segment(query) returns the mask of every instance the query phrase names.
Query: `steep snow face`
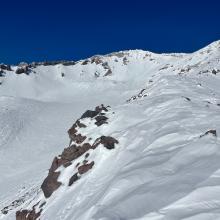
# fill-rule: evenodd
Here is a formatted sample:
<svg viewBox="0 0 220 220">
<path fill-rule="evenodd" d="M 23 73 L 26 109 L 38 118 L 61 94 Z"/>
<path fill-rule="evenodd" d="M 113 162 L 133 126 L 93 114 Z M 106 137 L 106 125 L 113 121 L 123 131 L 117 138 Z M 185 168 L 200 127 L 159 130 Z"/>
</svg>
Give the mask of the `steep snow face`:
<svg viewBox="0 0 220 220">
<path fill-rule="evenodd" d="M 220 181 L 219 176 L 220 170 L 219 131 L 220 123 L 220 42 L 218 41 L 192 54 L 156 54 L 139 50 L 118 52 L 104 56 L 97 56 L 68 65 L 59 64 L 47 66 L 43 65 L 30 66 L 27 74 L 15 74 L 17 67 L 12 67 L 12 71 L 5 70 L 0 79 L 0 171 L 1 175 L 0 184 L 0 219 L 15 219 L 15 213 L 19 210 L 30 209 L 39 201 L 47 201 L 41 213 L 40 219 L 107 220 L 127 219 L 125 220 L 162 219 L 176 220 L 183 219 L 220 219 Z M 101 147 L 92 151 L 90 159 L 96 162 L 94 166 L 78 180 L 69 187 L 67 183 L 77 160 L 58 178 L 62 185 L 49 198 L 45 198 L 40 187 L 47 174 L 54 157 L 59 155 L 69 143 L 67 131 L 82 113 L 103 103 L 111 106 L 111 111 L 115 113 L 109 116 L 108 123 L 96 128 L 87 120 L 88 125 L 84 133 L 94 139 L 103 135 L 112 136 L 119 141 L 111 151 Z"/>
</svg>

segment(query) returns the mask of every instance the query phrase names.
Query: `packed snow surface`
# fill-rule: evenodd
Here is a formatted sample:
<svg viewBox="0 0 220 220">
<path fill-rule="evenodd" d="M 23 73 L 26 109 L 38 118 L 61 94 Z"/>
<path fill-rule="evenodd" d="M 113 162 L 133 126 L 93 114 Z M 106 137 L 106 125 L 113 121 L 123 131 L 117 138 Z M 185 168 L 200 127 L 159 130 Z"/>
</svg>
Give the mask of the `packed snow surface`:
<svg viewBox="0 0 220 220">
<path fill-rule="evenodd" d="M 69 143 L 67 131 L 86 109 L 91 109 L 100 104 L 110 105 L 114 113 L 109 119 L 109 123 L 98 129 L 89 128 L 85 131 L 92 136 L 107 134 L 116 137 L 119 142 L 113 150 L 109 151 L 100 147 L 94 154 L 95 166 L 78 181 L 69 188 L 65 184 L 52 195 L 41 215 L 40 220 L 198 220 L 213 220 L 220 219 L 220 66 L 220 40 L 192 54 L 159 54 L 138 50 L 127 51 L 115 53 L 104 56 L 98 56 L 77 62 L 73 65 L 66 66 L 61 64 L 47 66 L 39 65 L 32 69 L 29 74 L 16 74 L 16 66 L 12 67 L 13 71 L 6 71 L 0 79 L 0 210 L 0 220 L 14 220 L 16 211 L 27 207 L 34 202 L 41 192 L 40 186 L 46 175 L 54 157 L 60 154 Z M 65 183 L 65 174 L 59 178 Z M 204 134 L 211 130 L 216 130 L 216 136 L 212 132 Z M 99 60 L 92 63 L 92 59 Z M 8 211 L 4 212 L 6 206 Z"/>
</svg>

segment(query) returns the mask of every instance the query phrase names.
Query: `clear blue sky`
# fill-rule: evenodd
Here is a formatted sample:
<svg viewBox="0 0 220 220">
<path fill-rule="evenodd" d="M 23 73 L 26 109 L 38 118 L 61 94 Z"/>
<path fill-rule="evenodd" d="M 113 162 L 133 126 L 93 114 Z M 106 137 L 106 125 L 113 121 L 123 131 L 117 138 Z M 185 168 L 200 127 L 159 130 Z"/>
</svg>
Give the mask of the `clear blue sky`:
<svg viewBox="0 0 220 220">
<path fill-rule="evenodd" d="M 16 63 L 21 61 L 25 61 L 29 62 L 33 61 L 56 60 L 64 59 L 67 60 L 75 60 L 88 57 L 95 54 L 103 54 L 115 51 L 130 49 L 140 49 L 149 50 L 155 52 L 189 52 L 194 51 L 208 44 L 213 41 L 220 39 L 220 0 L 135 0 L 131 1 L 119 0 L 80 0 L 76 1 L 72 0 L 51 1 L 47 0 L 31 0 L 27 1 L 23 0 L 7 0 L 1 1 L 0 20 L 0 62 L 9 63 Z"/>
</svg>

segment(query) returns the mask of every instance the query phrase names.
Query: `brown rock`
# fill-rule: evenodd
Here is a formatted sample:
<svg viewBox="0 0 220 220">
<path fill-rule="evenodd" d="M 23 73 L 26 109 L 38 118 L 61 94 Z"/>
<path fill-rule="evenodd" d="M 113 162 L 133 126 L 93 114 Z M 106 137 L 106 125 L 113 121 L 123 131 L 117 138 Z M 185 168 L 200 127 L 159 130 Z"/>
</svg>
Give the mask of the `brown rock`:
<svg viewBox="0 0 220 220">
<path fill-rule="evenodd" d="M 101 64 L 102 62 L 101 58 L 99 57 L 92 57 L 91 59 L 91 63 L 95 63 L 94 62 L 97 64 Z"/>
<path fill-rule="evenodd" d="M 94 161 L 92 161 L 92 162 L 88 164 L 84 164 L 78 167 L 78 171 L 80 175 L 81 173 L 81 175 L 85 173 L 93 167 L 94 163 Z"/>
<path fill-rule="evenodd" d="M 71 161 L 75 159 L 79 156 L 79 148 L 81 147 L 74 145 L 73 145 L 69 147 L 64 149 L 61 155 L 61 158 L 64 160 Z"/>
<path fill-rule="evenodd" d="M 83 128 L 85 128 L 87 126 L 81 122 L 79 121 L 81 120 L 77 120 L 76 123 L 78 126 L 78 127 Z"/>
<path fill-rule="evenodd" d="M 72 164 L 68 159 L 64 158 L 59 158 L 55 157 L 49 170 L 49 173 L 53 173 L 56 169 L 62 165 L 65 167 L 67 167 L 71 165 Z"/>
<path fill-rule="evenodd" d="M 41 212 L 41 211 L 37 213 L 36 213 L 34 208 L 31 210 L 25 210 L 17 211 L 16 214 L 16 220 L 35 220 L 40 216 Z"/>
<path fill-rule="evenodd" d="M 72 135 L 73 135 L 78 132 L 77 131 L 76 127 L 77 127 L 75 123 L 68 131 L 68 133 L 71 140 Z"/>
<path fill-rule="evenodd" d="M 84 153 L 90 149 L 91 149 L 91 145 L 88 143 L 84 143 L 81 147 L 81 151 Z"/>
<path fill-rule="evenodd" d="M 103 144 L 105 148 L 106 147 L 108 149 L 114 149 L 114 145 L 119 143 L 115 138 L 108 136 L 101 136 L 100 138 L 96 139 L 96 140 L 92 146 L 92 149 L 95 149 L 99 144 Z"/>
<path fill-rule="evenodd" d="M 70 186 L 79 179 L 78 175 L 76 174 L 78 173 L 74 174 L 70 179 L 69 182 L 69 186 Z"/>
<path fill-rule="evenodd" d="M 79 134 L 73 134 L 70 136 L 71 140 L 78 144 L 81 144 L 86 138 L 86 136 L 82 136 L 79 132 Z"/>
<path fill-rule="evenodd" d="M 60 186 L 61 184 L 62 183 L 57 181 L 57 180 L 60 174 L 60 172 L 52 172 L 50 173 L 49 173 L 45 180 L 43 182 L 41 186 L 41 188 L 43 192 L 45 197 L 47 198 L 51 196 L 53 192 L 57 190 Z"/>
<path fill-rule="evenodd" d="M 95 118 L 96 120 L 95 124 L 98 126 L 100 126 L 104 124 L 107 124 L 107 120 L 108 118 L 106 116 L 100 115 Z"/>
<path fill-rule="evenodd" d="M 64 149 L 63 153 L 61 155 L 62 160 L 67 161 L 71 161 L 77 158 L 83 154 L 90 149 L 91 149 L 91 145 L 89 143 L 85 143 L 81 146 L 79 146 L 73 145 L 69 147 Z"/>
<path fill-rule="evenodd" d="M 73 164 L 71 162 L 67 162 L 62 165 L 65 167 L 65 168 Z"/>
<path fill-rule="evenodd" d="M 101 139 L 101 144 L 103 144 L 105 148 L 106 147 L 108 149 L 113 149 L 115 144 L 118 144 L 118 140 L 115 139 L 115 138 L 107 136 L 102 136 Z"/>
<path fill-rule="evenodd" d="M 61 164 L 61 162 L 56 156 L 53 160 L 53 161 L 49 170 L 49 173 L 53 173 Z"/>
</svg>

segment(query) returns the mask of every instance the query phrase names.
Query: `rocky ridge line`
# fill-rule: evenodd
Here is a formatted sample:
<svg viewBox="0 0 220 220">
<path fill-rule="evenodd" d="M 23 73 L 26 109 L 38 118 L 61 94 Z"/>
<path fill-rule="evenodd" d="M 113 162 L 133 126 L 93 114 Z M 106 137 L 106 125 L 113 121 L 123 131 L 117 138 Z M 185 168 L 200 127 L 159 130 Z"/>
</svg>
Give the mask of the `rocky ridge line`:
<svg viewBox="0 0 220 220">
<path fill-rule="evenodd" d="M 32 206 L 32 209 L 26 209 L 20 210 L 16 212 L 16 220 L 35 220 L 39 218 L 44 207 L 48 201 L 46 200 L 63 184 L 58 179 L 61 174 L 66 168 L 71 166 L 76 159 L 81 159 L 73 168 L 72 174 L 69 178 L 68 183 L 69 188 L 87 172 L 94 167 L 95 161 L 89 159 L 90 155 L 90 151 L 94 151 L 97 147 L 102 146 L 107 149 L 111 150 L 115 148 L 115 144 L 120 143 L 114 137 L 102 135 L 94 140 L 93 141 L 92 137 L 87 137 L 83 132 L 84 129 L 90 126 L 94 126 L 99 127 L 105 124 L 108 124 L 108 115 L 112 114 L 109 106 L 106 107 L 103 105 L 95 107 L 95 110 L 87 110 L 73 125 L 68 131 L 70 139 L 70 143 L 68 147 L 63 150 L 62 154 L 54 158 L 50 168 L 47 176 L 43 182 L 41 186 L 42 191 L 44 199 L 40 199 L 36 204 Z"/>
</svg>

